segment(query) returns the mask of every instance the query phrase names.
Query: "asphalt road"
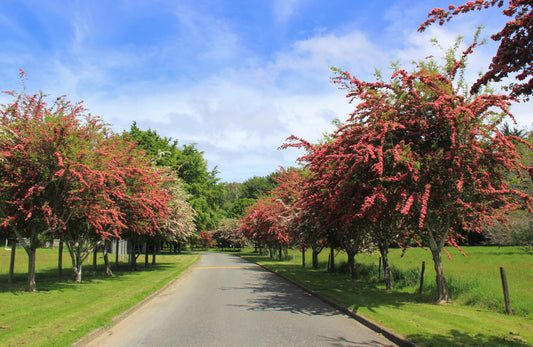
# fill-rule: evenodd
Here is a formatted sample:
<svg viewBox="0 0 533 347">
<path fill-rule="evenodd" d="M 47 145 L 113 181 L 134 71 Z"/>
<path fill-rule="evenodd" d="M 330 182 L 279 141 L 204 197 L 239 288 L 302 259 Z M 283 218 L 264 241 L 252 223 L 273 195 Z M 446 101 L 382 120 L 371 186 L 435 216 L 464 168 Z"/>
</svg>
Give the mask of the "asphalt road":
<svg viewBox="0 0 533 347">
<path fill-rule="evenodd" d="M 254 264 L 233 255 L 206 253 L 192 271 L 157 295 L 110 329 L 89 343 L 89 346 L 357 346 L 393 346 L 393 343 L 304 291 Z"/>
</svg>

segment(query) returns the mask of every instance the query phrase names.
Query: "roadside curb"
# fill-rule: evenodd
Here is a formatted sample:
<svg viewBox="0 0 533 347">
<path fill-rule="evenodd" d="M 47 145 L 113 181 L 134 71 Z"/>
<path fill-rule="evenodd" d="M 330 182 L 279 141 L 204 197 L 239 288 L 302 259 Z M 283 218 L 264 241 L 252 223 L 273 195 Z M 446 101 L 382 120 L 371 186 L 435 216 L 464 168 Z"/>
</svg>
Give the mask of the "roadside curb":
<svg viewBox="0 0 533 347">
<path fill-rule="evenodd" d="M 246 259 L 247 260 L 256 264 L 265 270 L 278 276 L 300 288 L 306 292 L 314 296 L 338 310 L 354 319 L 374 331 L 381 334 L 392 342 L 401 347 L 418 347 L 418 346 L 404 337 L 393 332 L 381 325 L 367 318 L 360 315 L 346 307 L 331 299 L 291 279 L 286 276 L 268 268 L 262 265 Z"/>
<path fill-rule="evenodd" d="M 158 290 L 153 293 L 130 308 L 116 316 L 112 318 L 112 322 L 110 324 L 96 329 L 91 332 L 70 345 L 76 347 L 81 347 L 85 346 L 104 333 L 112 328 L 127 317 L 137 311 L 155 297 L 168 288 L 173 285 L 176 285 L 180 282 L 184 281 L 188 276 L 197 266 L 201 257 L 197 261 L 186 269 L 175 278 L 170 281 Z"/>
</svg>

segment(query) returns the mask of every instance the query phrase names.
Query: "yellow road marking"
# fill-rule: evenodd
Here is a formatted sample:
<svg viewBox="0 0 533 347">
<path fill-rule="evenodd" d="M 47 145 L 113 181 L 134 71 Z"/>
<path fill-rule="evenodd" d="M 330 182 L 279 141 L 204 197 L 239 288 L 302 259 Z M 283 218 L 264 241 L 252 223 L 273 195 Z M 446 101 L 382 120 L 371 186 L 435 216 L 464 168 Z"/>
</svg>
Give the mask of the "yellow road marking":
<svg viewBox="0 0 533 347">
<path fill-rule="evenodd" d="M 198 269 L 242 269 L 253 268 L 249 266 L 243 267 L 245 266 L 236 267 L 238 266 L 232 267 L 234 266 L 213 266 L 211 267 L 198 267 Z"/>
</svg>

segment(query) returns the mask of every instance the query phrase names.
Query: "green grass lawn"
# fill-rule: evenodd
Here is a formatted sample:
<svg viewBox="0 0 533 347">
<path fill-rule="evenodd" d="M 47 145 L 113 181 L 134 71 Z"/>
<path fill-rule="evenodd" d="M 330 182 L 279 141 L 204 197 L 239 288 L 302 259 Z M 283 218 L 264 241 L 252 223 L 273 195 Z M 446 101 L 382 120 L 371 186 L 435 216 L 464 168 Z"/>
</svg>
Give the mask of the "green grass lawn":
<svg viewBox="0 0 533 347">
<path fill-rule="evenodd" d="M 307 256 L 307 268 L 301 268 L 301 255 L 297 252 L 291 253 L 291 260 L 280 262 L 248 253 L 245 257 L 262 264 L 350 308 L 358 313 L 379 323 L 423 346 L 533 346 L 533 255 L 518 247 L 466 247 L 466 258 L 456 250 L 449 250 L 452 259 L 444 258 L 444 271 L 449 284 L 452 303 L 445 305 L 432 305 L 435 294 L 435 277 L 430 252 L 422 249 L 409 249 L 402 258 L 402 250 L 391 250 L 390 259 L 397 280 L 393 291 L 386 291 L 378 279 L 378 255 L 359 254 L 356 258 L 360 278 L 354 281 L 342 273 L 326 274 L 327 254 L 324 250 L 319 257 L 321 267 L 318 271 L 310 269 L 311 256 Z M 513 309 L 517 314 L 513 316 L 505 315 L 499 270 L 500 265 L 504 267 L 507 273 Z M 425 285 L 423 293 L 418 295 L 418 282 L 422 260 L 426 262 Z M 345 254 L 339 253 L 336 258 L 337 267 L 342 271 Z"/>
<path fill-rule="evenodd" d="M 198 254 L 168 255 L 157 255 L 157 265 L 144 269 L 144 263 L 138 264 L 140 271 L 130 272 L 126 264 L 120 263 L 118 268 L 113 267 L 114 277 L 105 277 L 103 269 L 103 265 L 99 265 L 96 273 L 92 272 L 92 265 L 84 266 L 83 283 L 79 284 L 73 283 L 69 255 L 65 252 L 63 275 L 60 280 L 57 275 L 57 250 L 39 249 L 37 253 L 37 271 L 36 280 L 38 293 L 25 293 L 27 274 L 27 256 L 23 249 L 17 249 L 17 257 L 15 283 L 11 285 L 7 284 L 9 264 L 9 252 L 2 247 L 0 251 L 0 346 L 46 346 L 69 345 L 95 329 L 110 324 L 113 318 L 148 296 L 176 277 L 200 258 Z M 99 264 L 103 263 L 102 259 L 98 259 Z"/>
</svg>

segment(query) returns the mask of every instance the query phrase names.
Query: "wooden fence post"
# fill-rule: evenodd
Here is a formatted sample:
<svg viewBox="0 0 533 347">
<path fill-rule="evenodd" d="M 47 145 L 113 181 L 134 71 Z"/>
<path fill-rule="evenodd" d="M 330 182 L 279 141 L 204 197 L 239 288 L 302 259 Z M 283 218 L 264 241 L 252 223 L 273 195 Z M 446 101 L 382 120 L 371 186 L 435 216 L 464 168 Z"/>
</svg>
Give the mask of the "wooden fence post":
<svg viewBox="0 0 533 347">
<path fill-rule="evenodd" d="M 425 261 L 422 262 L 421 272 L 420 281 L 419 294 L 421 294 L 423 290 L 424 277 L 425 269 Z"/>
<path fill-rule="evenodd" d="M 511 315 L 513 314 L 511 306 L 510 298 L 509 293 L 507 281 L 505 271 L 503 267 L 500 267 L 500 272 L 503 290 L 503 291 L 505 306 L 507 314 Z"/>
</svg>

